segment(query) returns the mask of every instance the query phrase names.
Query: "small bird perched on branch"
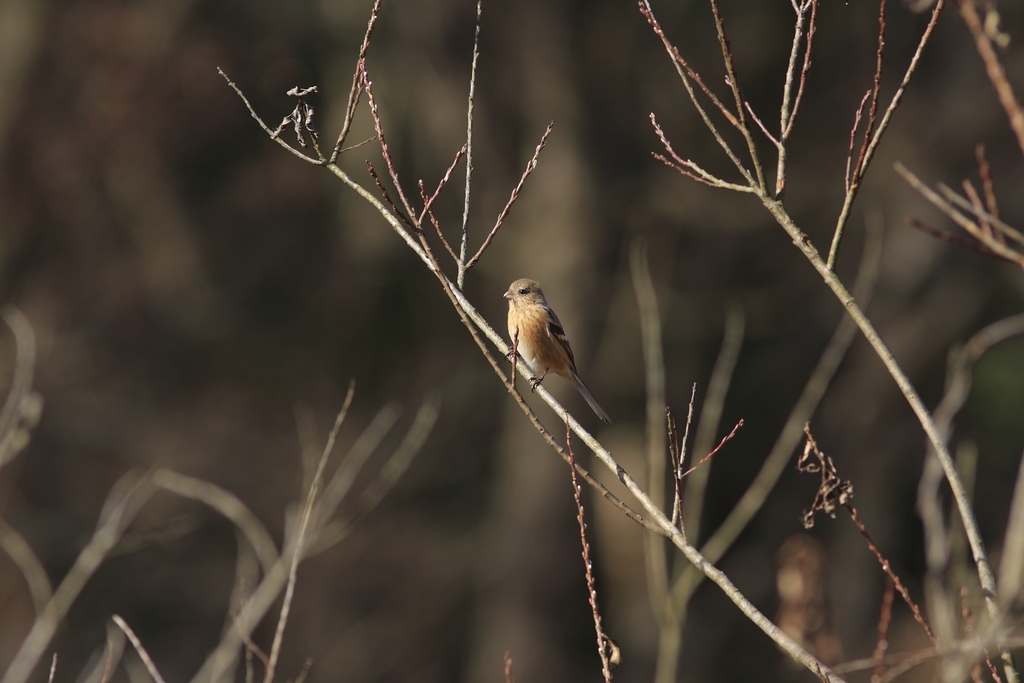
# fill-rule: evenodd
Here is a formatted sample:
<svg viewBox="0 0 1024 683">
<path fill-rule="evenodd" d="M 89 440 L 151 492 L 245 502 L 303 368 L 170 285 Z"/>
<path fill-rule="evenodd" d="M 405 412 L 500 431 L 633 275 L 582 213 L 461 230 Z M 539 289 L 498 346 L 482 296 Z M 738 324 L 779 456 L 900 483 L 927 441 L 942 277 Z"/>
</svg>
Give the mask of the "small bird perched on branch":
<svg viewBox="0 0 1024 683">
<path fill-rule="evenodd" d="M 508 324 L 509 333 L 514 345 L 518 336 L 518 353 L 534 376 L 530 379 L 533 389 L 543 380 L 549 370 L 571 381 L 600 419 L 606 423 L 612 422 L 606 411 L 599 404 L 591 391 L 579 376 L 569 342 L 558 317 L 548 304 L 538 283 L 529 279 L 520 279 L 513 282 L 503 296 L 509 301 Z"/>
</svg>

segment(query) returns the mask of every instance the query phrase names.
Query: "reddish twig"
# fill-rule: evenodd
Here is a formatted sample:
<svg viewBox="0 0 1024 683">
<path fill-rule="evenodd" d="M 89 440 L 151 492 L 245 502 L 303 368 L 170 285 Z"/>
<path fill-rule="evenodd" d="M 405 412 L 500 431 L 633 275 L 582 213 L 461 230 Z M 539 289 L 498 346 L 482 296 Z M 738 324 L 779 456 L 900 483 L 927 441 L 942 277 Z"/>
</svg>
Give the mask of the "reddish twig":
<svg viewBox="0 0 1024 683">
<path fill-rule="evenodd" d="M 983 220 L 996 230 L 997 240 L 1000 247 L 1005 246 L 1005 236 L 1024 246 L 1024 234 L 1013 228 L 995 216 L 980 208 L 975 204 L 957 194 L 940 182 L 938 188 L 945 198 L 951 203 L 970 213 L 979 219 L 979 221 Z"/>
<path fill-rule="evenodd" d="M 376 133 L 389 174 L 404 208 L 410 217 L 416 215 L 401 186 L 396 168 L 383 130 L 383 126 L 375 98 L 372 89 L 372 83 L 364 68 L 363 75 L 363 87 L 366 92 Z"/>
<path fill-rule="evenodd" d="M 844 180 L 845 190 L 847 194 L 855 191 L 854 178 L 856 170 L 853 164 L 853 153 L 855 145 L 856 135 L 860 125 L 865 104 L 871 95 L 871 91 L 867 91 L 862 98 L 855 115 L 854 123 L 851 129 L 845 175 Z"/>
<path fill-rule="evenodd" d="M 589 543 L 587 539 L 581 488 L 576 473 L 575 455 L 572 446 L 571 431 L 570 424 L 566 420 L 566 443 L 575 502 L 577 507 L 577 520 L 579 525 L 589 602 L 592 610 L 599 654 L 602 664 L 602 673 L 606 683 L 610 683 L 612 679 L 611 672 L 611 664 L 609 655 L 612 650 L 609 645 L 611 641 L 605 633 L 602 626 L 598 605 L 596 586 L 593 574 Z"/>
<path fill-rule="evenodd" d="M 959 247 L 973 251 L 983 255 L 1009 261 L 1006 257 L 996 253 L 979 242 L 954 234 L 940 230 L 929 225 L 912 216 L 908 216 L 906 219 L 909 225 L 931 236 Z"/>
<path fill-rule="evenodd" d="M 554 122 L 550 122 L 545 131 L 518 183 L 513 190 L 509 199 L 504 208 L 498 217 L 496 223 L 476 253 L 466 264 L 465 269 L 470 269 L 478 262 L 484 252 L 491 243 L 499 229 L 500 229 L 512 206 L 517 199 L 527 179 L 536 168 L 541 150 L 545 147 L 547 139 L 553 128 Z"/>
<path fill-rule="evenodd" d="M 394 213 L 407 227 L 414 232 L 420 232 L 420 228 L 414 225 L 411 219 L 402 212 L 392 200 L 370 161 L 366 160 L 366 164 L 369 172 L 383 198 L 389 205 Z"/>
<path fill-rule="evenodd" d="M 912 611 L 915 619 L 923 628 L 937 650 L 941 647 L 939 643 L 904 585 L 873 541 L 864 524 L 860 521 L 856 508 L 852 505 L 853 495 L 852 483 L 839 477 L 833 461 L 821 452 L 807 424 L 804 429 L 806 439 L 804 452 L 798 462 L 798 471 L 821 474 L 821 482 L 810 510 L 804 513 L 804 526 L 809 529 L 813 524 L 814 513 L 821 511 L 834 518 L 837 505 L 845 507 L 884 571 Z"/>
<path fill-rule="evenodd" d="M 885 657 L 888 650 L 888 632 L 891 619 L 891 614 L 894 595 L 894 584 L 891 580 L 887 580 L 886 587 L 883 597 L 878 627 L 878 633 L 873 658 L 875 663 L 872 680 L 880 680 L 885 672 Z"/>
<path fill-rule="evenodd" d="M 851 211 L 852 204 L 858 193 L 860 179 L 865 174 L 880 141 L 895 111 L 901 102 L 904 93 L 915 71 L 926 46 L 930 40 L 946 0 L 937 0 L 928 23 L 921 37 L 901 82 L 874 131 L 873 135 L 866 135 L 864 139 L 870 138 L 870 142 L 863 150 L 862 160 L 858 163 L 859 177 L 849 183 L 842 207 L 839 214 L 830 247 L 826 265 L 829 270 L 834 268 L 842 236 Z"/>
<path fill-rule="evenodd" d="M 734 184 L 720 179 L 709 173 L 691 160 L 680 157 L 675 151 L 653 113 L 650 113 L 650 119 L 657 135 L 668 153 L 672 156 L 672 161 L 660 154 L 652 152 L 653 157 L 687 177 L 698 182 L 712 187 L 750 193 L 754 192 L 753 188 L 749 186 Z"/>
<path fill-rule="evenodd" d="M 724 445 L 734 437 L 738 431 L 739 428 L 743 426 L 744 420 L 740 419 L 729 433 L 721 440 L 717 446 L 713 449 L 695 465 L 679 476 L 686 477 L 699 467 L 710 459 L 720 451 Z"/>
<path fill-rule="evenodd" d="M 433 226 L 444 247 L 456 262 L 458 262 L 458 257 L 444 235 L 434 214 L 430 207 L 425 208 L 427 217 Z M 419 180 L 420 196 L 426 207 L 428 200 L 423 182 Z M 422 225 L 422 217 L 421 222 Z"/>
<path fill-rule="evenodd" d="M 1000 233 L 994 233 L 987 220 L 985 209 L 976 190 L 969 179 L 964 179 L 962 183 L 963 190 L 971 205 L 973 212 L 978 219 L 979 225 L 983 233 L 992 238 L 997 239 L 1001 242 L 1006 242 Z"/>
<path fill-rule="evenodd" d="M 958 204 L 973 213 L 974 209 L 968 201 L 961 198 L 947 188 L 940 186 L 946 197 L 941 196 L 926 185 L 912 173 L 901 164 L 897 163 L 894 168 L 910 185 L 963 229 L 997 255 L 1024 268 L 1024 253 L 1018 252 L 986 235 L 977 224 L 955 208 L 954 203 Z M 999 225 L 1002 221 L 991 220 L 992 225 Z M 1017 232 L 1011 229 L 1010 235 Z"/>
<path fill-rule="evenodd" d="M 936 648 L 941 648 L 940 644 L 924 618 L 918 606 L 913 600 L 905 586 L 893 570 L 890 563 L 882 554 L 873 541 L 865 526 L 860 520 L 856 510 L 849 502 L 845 506 L 858 529 L 867 542 L 869 548 L 877 558 L 883 570 L 887 575 L 912 611 L 914 618 L 922 627 Z"/>
<path fill-rule="evenodd" d="M 512 659 L 509 652 L 507 650 L 504 655 L 504 670 L 506 683 L 514 683 L 514 680 L 512 676 Z"/>
<path fill-rule="evenodd" d="M 721 102 L 717 97 L 705 84 L 697 72 L 693 70 L 675 46 L 669 41 L 660 24 L 656 19 L 649 7 L 645 4 L 644 0 L 640 0 L 639 9 L 650 25 L 655 33 L 662 41 L 672 60 L 684 70 L 687 76 L 699 86 L 701 90 L 709 99 L 730 124 L 740 130 L 741 124 L 737 119 Z"/>
<path fill-rule="evenodd" d="M 885 12 L 886 0 L 879 0 L 879 19 L 878 46 L 876 56 L 876 68 L 871 95 L 871 103 L 861 147 L 851 180 L 854 188 L 858 185 L 863 175 L 866 164 L 866 156 L 876 121 L 880 96 L 881 81 L 883 67 L 885 42 L 884 38 L 886 25 L 885 20 Z"/>
<path fill-rule="evenodd" d="M 988 76 L 1008 117 L 1010 125 L 1017 138 L 1020 148 L 1024 153 L 1024 114 L 1015 96 L 994 48 L 978 14 L 974 0 L 960 0 L 959 4 L 960 14 L 975 40 L 977 50 L 985 65 Z"/>
<path fill-rule="evenodd" d="M 467 149 L 467 145 L 464 144 L 460 150 L 456 154 L 454 159 L 443 176 L 433 194 L 424 202 L 424 208 L 419 217 L 417 222 L 421 225 L 424 218 L 429 211 L 442 190 L 449 180 L 452 173 L 462 157 L 466 154 Z M 422 188 L 422 179 L 420 182 Z"/>
<path fill-rule="evenodd" d="M 994 184 L 992 179 L 990 166 L 986 158 L 983 144 L 977 144 L 975 152 L 978 165 L 979 175 L 982 181 L 984 194 L 988 211 L 994 218 L 999 218 L 998 206 L 994 190 Z"/>
<path fill-rule="evenodd" d="M 718 0 L 709 0 L 714 18 L 717 34 L 727 75 L 727 81 L 733 94 L 736 110 L 736 114 L 739 124 L 738 128 L 745 139 L 757 179 L 757 186 L 763 189 L 765 185 L 761 166 L 752 135 L 747 124 L 743 108 L 743 99 L 735 68 L 733 56 L 719 7 Z"/>
<path fill-rule="evenodd" d="M 364 78 L 366 54 L 369 46 L 371 36 L 379 14 L 381 0 L 375 0 L 368 23 L 364 38 L 360 48 L 350 90 L 344 121 L 335 146 L 328 163 L 335 163 L 342 150 L 342 146 L 350 130 L 351 124 L 363 90 L 362 84 Z"/>
</svg>

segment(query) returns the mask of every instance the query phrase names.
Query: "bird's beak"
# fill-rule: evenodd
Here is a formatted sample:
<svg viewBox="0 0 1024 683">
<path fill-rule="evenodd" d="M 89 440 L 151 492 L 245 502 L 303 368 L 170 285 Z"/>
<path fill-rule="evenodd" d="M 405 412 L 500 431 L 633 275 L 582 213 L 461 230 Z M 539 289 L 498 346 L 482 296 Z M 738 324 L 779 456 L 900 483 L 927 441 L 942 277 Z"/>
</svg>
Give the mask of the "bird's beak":
<svg viewBox="0 0 1024 683">
<path fill-rule="evenodd" d="M 506 291 L 503 295 L 504 298 L 508 300 L 512 300 L 512 295 L 511 291 Z"/>
</svg>

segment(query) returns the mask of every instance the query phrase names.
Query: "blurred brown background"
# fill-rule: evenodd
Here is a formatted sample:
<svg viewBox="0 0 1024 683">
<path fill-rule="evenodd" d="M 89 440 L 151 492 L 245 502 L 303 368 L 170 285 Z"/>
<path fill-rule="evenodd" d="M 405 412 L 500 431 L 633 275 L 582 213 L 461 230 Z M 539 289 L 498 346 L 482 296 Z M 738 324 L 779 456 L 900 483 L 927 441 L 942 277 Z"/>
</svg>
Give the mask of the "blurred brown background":
<svg viewBox="0 0 1024 683">
<path fill-rule="evenodd" d="M 316 84 L 317 125 L 328 142 L 337 132 L 371 1 L 1 0 L 0 5 L 0 300 L 20 306 L 39 335 L 36 386 L 47 403 L 29 448 L 0 473 L 0 514 L 27 538 L 57 582 L 86 542 L 111 484 L 128 469 L 165 466 L 218 483 L 244 500 L 281 540 L 285 505 L 300 496 L 301 471 L 294 407 L 308 404 L 325 434 L 352 377 L 358 392 L 343 447 L 389 398 L 404 402 L 403 426 L 430 391 L 442 396 L 442 418 L 398 487 L 346 542 L 303 565 L 279 675 L 293 678 L 311 656 L 311 681 L 500 681 L 507 649 L 518 681 L 596 681 L 599 677 L 568 474 L 508 399 L 429 273 L 368 205 L 328 174 L 288 155 L 262 133 L 214 69 L 223 67 L 272 126 L 291 110 L 288 88 Z M 649 157 L 659 145 L 647 118 L 654 111 L 678 150 L 731 179 L 735 175 L 694 112 L 658 40 L 630 0 L 488 2 L 484 3 L 476 113 L 472 245 L 488 231 L 549 120 L 556 126 L 536 172 L 465 291 L 496 328 L 504 329 L 504 289 L 518 276 L 539 279 L 572 338 L 581 371 L 616 423 L 602 428 L 565 381 L 546 382 L 639 478 L 642 474 L 644 391 L 638 316 L 627 265 L 632 242 L 646 238 L 663 314 L 670 403 L 682 415 L 693 382 L 702 400 L 730 305 L 743 307 L 747 332 L 719 434 L 743 417 L 747 424 L 713 464 L 705 520 L 717 525 L 754 476 L 841 314 L 836 300 L 755 200 L 695 185 Z M 931 407 L 941 396 L 947 351 L 986 323 L 1022 310 L 1024 282 L 1018 270 L 911 231 L 907 213 L 947 226 L 891 169 L 898 159 L 930 183 L 974 177 L 974 144 L 986 144 L 1004 219 L 1024 224 L 1024 164 L 956 9 L 947 9 L 857 201 L 837 270 L 852 282 L 869 210 L 885 218 L 885 245 L 880 278 L 869 312 Z M 135 628 L 169 681 L 189 679 L 218 639 L 234 574 L 236 543 L 231 525 L 202 507 L 161 494 L 135 522 L 141 549 L 109 559 L 86 588 L 51 647 L 61 654 L 57 681 L 71 681 L 104 639 L 106 619 L 118 612 Z M 433 185 L 463 141 L 475 5 L 471 0 L 385 0 L 368 65 L 407 191 L 419 177 Z M 818 442 L 854 484 L 861 516 L 916 597 L 924 564 L 914 497 L 925 445 L 921 429 L 874 354 L 858 338 L 813 422 Z M 791 146 L 787 206 L 818 248 L 826 250 L 841 200 L 849 128 L 875 67 L 877 3 L 822 0 L 812 71 Z M 978 444 L 978 513 L 985 538 L 997 556 L 1024 435 L 1024 343 L 1011 341 L 985 358 L 955 436 Z M 606 628 L 624 650 L 616 681 L 648 681 L 653 673 L 658 631 L 647 599 L 639 530 L 595 499 L 589 507 Z M 784 680 L 793 676 L 777 649 L 711 585 L 699 589 L 687 622 L 679 681 Z M 848 659 L 871 654 L 884 576 L 847 518 L 814 529 L 825 547 L 831 616 Z M 790 3 L 723 1 L 744 93 L 764 120 L 775 122 L 792 30 Z M 776 614 L 775 556 L 813 496 L 815 481 L 790 471 L 721 566 L 766 615 Z M 654 4 L 668 33 L 714 88 L 726 93 L 709 7 L 692 0 Z M 32 602 L 12 563 L 0 557 L 0 670 L 6 667 L 32 622 Z M 927 19 L 894 2 L 889 5 L 884 102 L 897 84 Z M 902 605 L 896 605 L 892 651 L 927 644 Z M 452 236 L 461 216 L 461 179 L 437 206 Z M 345 153 L 343 166 L 368 185 L 363 160 L 380 154 L 370 145 Z M 1018 39 L 1002 54 L 1013 84 L 1024 83 L 1024 55 Z M 1004 26 L 1016 40 L 1024 35 L 1021 5 L 1004 3 Z M 350 142 L 373 134 L 361 108 Z M 0 350 L 9 377 L 14 345 L 5 331 Z M 558 431 L 558 419 L 536 400 L 541 418 Z M 255 639 L 268 644 L 273 630 L 265 623 Z"/>
</svg>

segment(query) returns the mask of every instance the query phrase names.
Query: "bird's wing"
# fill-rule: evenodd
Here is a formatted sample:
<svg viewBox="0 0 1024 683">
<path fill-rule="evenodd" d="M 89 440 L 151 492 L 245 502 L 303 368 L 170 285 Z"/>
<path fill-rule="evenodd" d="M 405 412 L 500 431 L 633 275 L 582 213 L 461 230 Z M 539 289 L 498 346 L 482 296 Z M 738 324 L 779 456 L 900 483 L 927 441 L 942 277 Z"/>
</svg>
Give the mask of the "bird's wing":
<svg viewBox="0 0 1024 683">
<path fill-rule="evenodd" d="M 547 319 L 548 331 L 554 338 L 565 350 L 568 356 L 570 367 L 575 371 L 575 364 L 573 352 L 561 323 L 554 311 L 549 307 L 547 307 Z"/>
</svg>

